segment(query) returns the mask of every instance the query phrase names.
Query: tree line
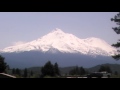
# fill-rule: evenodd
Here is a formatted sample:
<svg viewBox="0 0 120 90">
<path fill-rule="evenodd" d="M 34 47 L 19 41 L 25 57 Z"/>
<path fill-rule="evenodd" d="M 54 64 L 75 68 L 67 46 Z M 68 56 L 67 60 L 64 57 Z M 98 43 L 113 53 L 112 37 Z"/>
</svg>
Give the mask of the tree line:
<svg viewBox="0 0 120 90">
<path fill-rule="evenodd" d="M 14 75 L 18 77 L 24 77 L 22 78 L 32 77 L 33 75 L 33 71 L 31 71 L 29 72 L 27 68 L 26 68 L 22 70 L 17 68 L 13 68 L 12 71 L 12 75 Z"/>
<path fill-rule="evenodd" d="M 6 69 L 10 69 L 11 71 L 12 73 L 11 74 L 17 77 L 29 78 L 33 76 L 35 73 L 31 70 L 26 69 L 28 68 L 22 69 L 15 68 L 11 69 L 10 68 L 9 65 L 8 65 L 4 62 L 5 58 L 1 56 L 0 57 L 0 73 L 7 73 L 6 70 Z M 49 60 L 48 62 L 46 62 L 44 66 L 43 66 L 39 72 L 40 72 L 42 73 L 38 76 L 41 78 L 43 78 L 47 76 L 52 77 L 60 77 L 61 75 L 60 69 L 57 63 L 52 64 Z M 74 75 L 72 76 L 78 75 L 83 76 L 89 73 L 86 68 L 85 70 L 83 67 L 80 67 L 76 66 L 76 67 L 69 71 L 69 75 Z M 101 66 L 98 71 L 98 72 L 102 72 L 105 71 L 109 73 L 112 73 L 112 71 L 110 67 L 108 66 Z M 118 72 L 116 71 L 115 70 L 114 75 L 118 75 Z"/>
<path fill-rule="evenodd" d="M 60 71 L 57 63 L 54 64 L 54 65 L 49 61 L 42 67 L 41 71 L 42 73 L 40 77 L 50 76 L 51 77 L 55 77 L 60 76 Z"/>
<path fill-rule="evenodd" d="M 74 69 L 70 70 L 69 75 L 84 75 L 88 72 L 82 67 L 79 68 L 77 65 Z"/>
</svg>

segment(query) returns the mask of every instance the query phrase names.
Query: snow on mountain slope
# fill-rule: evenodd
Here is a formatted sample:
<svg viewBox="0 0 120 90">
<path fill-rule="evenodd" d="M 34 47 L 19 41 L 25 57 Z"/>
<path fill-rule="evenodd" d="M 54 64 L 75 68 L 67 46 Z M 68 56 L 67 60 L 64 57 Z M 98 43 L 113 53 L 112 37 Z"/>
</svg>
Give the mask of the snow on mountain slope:
<svg viewBox="0 0 120 90">
<path fill-rule="evenodd" d="M 93 38 L 95 37 L 84 39 L 80 39 L 73 35 L 68 33 L 65 33 L 61 30 L 57 28 L 56 29 L 44 36 L 36 40 L 26 43 L 18 45 L 11 46 L 6 48 L 0 51 L 3 52 L 21 52 L 35 50 L 45 52 L 50 51 L 48 50 L 53 49 L 52 51 L 56 49 L 57 50 L 63 53 L 79 53 L 83 54 L 98 55 L 103 55 L 107 56 L 114 55 L 116 53 L 116 49 L 112 47 L 104 41 L 98 38 Z"/>
</svg>

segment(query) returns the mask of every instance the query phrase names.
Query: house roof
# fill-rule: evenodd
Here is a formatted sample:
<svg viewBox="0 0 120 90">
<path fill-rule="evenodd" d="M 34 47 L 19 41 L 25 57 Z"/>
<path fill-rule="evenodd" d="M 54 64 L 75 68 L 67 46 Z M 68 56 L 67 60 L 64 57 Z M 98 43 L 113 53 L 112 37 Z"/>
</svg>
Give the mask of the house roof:
<svg viewBox="0 0 120 90">
<path fill-rule="evenodd" d="M 0 79 L 1 77 L 8 78 L 16 78 L 16 77 L 8 74 L 2 73 L 0 73 L 0 77 L 1 75 Z"/>
</svg>

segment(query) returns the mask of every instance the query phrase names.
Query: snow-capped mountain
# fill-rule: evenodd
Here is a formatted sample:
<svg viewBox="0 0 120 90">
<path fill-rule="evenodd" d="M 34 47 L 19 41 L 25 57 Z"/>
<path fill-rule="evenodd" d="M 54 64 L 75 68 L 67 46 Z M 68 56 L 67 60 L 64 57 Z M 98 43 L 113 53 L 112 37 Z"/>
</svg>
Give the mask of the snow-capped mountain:
<svg viewBox="0 0 120 90">
<path fill-rule="evenodd" d="M 37 51 L 46 52 L 50 51 L 56 53 L 56 51 L 58 51 L 64 53 L 78 53 L 92 55 L 101 55 L 108 56 L 113 55 L 115 54 L 117 50 L 103 40 L 102 40 L 98 38 L 93 38 L 95 37 L 85 39 L 81 39 L 71 34 L 63 32 L 61 29 L 56 28 L 56 29 L 44 36 L 36 40 L 22 44 L 18 45 L 11 46 L 3 49 L 1 51 L 2 53 L 15 52 L 34 51 L 32 50 Z"/>
</svg>

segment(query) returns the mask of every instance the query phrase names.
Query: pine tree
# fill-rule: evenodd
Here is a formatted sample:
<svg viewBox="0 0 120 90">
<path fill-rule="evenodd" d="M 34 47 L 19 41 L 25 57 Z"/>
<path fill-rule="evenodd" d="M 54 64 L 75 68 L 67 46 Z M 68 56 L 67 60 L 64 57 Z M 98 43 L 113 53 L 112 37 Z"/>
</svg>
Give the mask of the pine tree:
<svg viewBox="0 0 120 90">
<path fill-rule="evenodd" d="M 73 69 L 69 71 L 69 74 L 72 75 L 76 75 L 76 73 L 75 69 Z"/>
<path fill-rule="evenodd" d="M 99 70 L 97 71 L 102 72 L 104 72 L 105 71 L 109 73 L 112 73 L 112 71 L 110 67 L 108 66 L 101 66 Z"/>
<path fill-rule="evenodd" d="M 7 65 L 4 61 L 6 59 L 0 55 L 0 73 L 1 73 L 5 72 Z"/>
<path fill-rule="evenodd" d="M 20 69 L 17 68 L 15 72 L 17 75 L 21 76 L 21 73 Z"/>
<path fill-rule="evenodd" d="M 116 71 L 113 73 L 116 75 L 118 75 L 118 72 Z"/>
<path fill-rule="evenodd" d="M 50 76 L 54 76 L 55 74 L 54 70 L 54 66 L 52 65 L 50 61 L 49 61 L 42 67 L 41 71 L 42 73 L 42 77 L 47 76 L 47 75 Z"/>
<path fill-rule="evenodd" d="M 85 75 L 86 73 L 85 69 L 82 67 L 80 67 L 80 75 Z"/>
<path fill-rule="evenodd" d="M 8 69 L 6 70 L 10 70 L 10 66 L 8 64 L 6 68 Z"/>
<path fill-rule="evenodd" d="M 33 76 L 33 71 L 31 71 L 30 74 L 30 76 Z"/>
<path fill-rule="evenodd" d="M 54 72 L 56 75 L 60 75 L 60 71 L 58 67 L 58 64 L 56 62 L 54 65 Z"/>
<path fill-rule="evenodd" d="M 25 68 L 24 73 L 24 74 L 25 79 L 28 75 L 27 68 Z"/>
<path fill-rule="evenodd" d="M 98 71 L 98 72 L 102 72 L 107 70 L 106 69 L 105 66 L 101 66 Z"/>
<path fill-rule="evenodd" d="M 80 71 L 78 66 L 77 65 L 74 69 L 70 70 L 69 74 L 72 75 L 80 75 Z"/>
<path fill-rule="evenodd" d="M 115 23 L 119 26 L 117 27 L 111 28 L 118 34 L 120 34 L 120 11 L 118 14 L 113 17 L 115 18 L 111 18 L 111 21 L 117 22 Z M 118 50 L 118 54 L 117 54 L 113 56 L 112 57 L 117 60 L 119 60 L 120 58 L 120 50 Z M 120 41 L 119 39 L 117 43 L 112 45 L 113 46 L 117 48 L 119 48 L 120 46 Z"/>
<path fill-rule="evenodd" d="M 12 72 L 13 75 L 16 74 L 15 67 L 14 69 L 13 67 Z"/>
<path fill-rule="evenodd" d="M 108 73 L 112 73 L 112 71 L 110 67 L 108 66 L 106 66 L 106 70 Z"/>
</svg>

